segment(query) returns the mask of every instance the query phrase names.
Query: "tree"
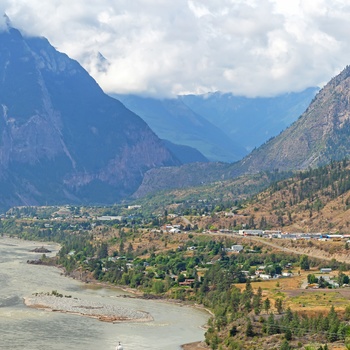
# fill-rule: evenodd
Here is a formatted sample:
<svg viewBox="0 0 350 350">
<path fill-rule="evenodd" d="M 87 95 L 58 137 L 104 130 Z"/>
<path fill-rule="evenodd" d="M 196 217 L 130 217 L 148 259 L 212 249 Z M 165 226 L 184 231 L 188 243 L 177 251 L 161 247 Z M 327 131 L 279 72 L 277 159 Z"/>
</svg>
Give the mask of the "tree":
<svg viewBox="0 0 350 350">
<path fill-rule="evenodd" d="M 102 259 L 108 257 L 108 246 L 106 242 L 103 242 L 98 250 L 98 253 L 97 254 L 99 259 Z"/>
<path fill-rule="evenodd" d="M 271 306 L 271 302 L 270 302 L 269 298 L 266 298 L 264 301 L 264 306 L 263 306 L 266 313 L 268 313 L 269 310 Z M 349 311 L 349 316 L 350 314 L 350 309 Z M 350 316 L 349 317 L 350 319 Z"/>
<path fill-rule="evenodd" d="M 302 257 L 301 255 L 300 262 L 300 268 L 304 270 L 309 270 L 310 268 L 309 260 L 307 255 L 303 255 Z"/>
<path fill-rule="evenodd" d="M 237 332 L 238 332 L 237 330 L 237 326 L 232 326 L 232 327 L 229 332 L 229 335 L 232 337 L 236 336 Z"/>
<path fill-rule="evenodd" d="M 326 288 L 329 284 L 321 275 L 318 281 L 319 288 Z"/>
<path fill-rule="evenodd" d="M 163 293 L 165 288 L 164 287 L 164 283 L 160 280 L 155 280 L 152 285 L 152 291 L 157 294 L 159 294 Z"/>
<path fill-rule="evenodd" d="M 278 313 L 281 314 L 283 311 L 283 304 L 282 299 L 278 298 L 277 298 L 275 302 L 275 308 L 276 308 Z"/>
<path fill-rule="evenodd" d="M 349 321 L 350 319 L 350 305 L 349 305 L 347 306 L 346 306 L 345 310 L 345 314 L 344 316 L 345 320 Z"/>
<path fill-rule="evenodd" d="M 307 277 L 307 280 L 309 284 L 313 284 L 318 282 L 318 278 L 313 274 L 309 274 Z"/>
<path fill-rule="evenodd" d="M 341 272 L 339 272 L 339 274 L 337 280 L 340 286 L 342 286 L 344 284 L 349 284 L 349 276 L 348 276 Z"/>
<path fill-rule="evenodd" d="M 271 313 L 268 318 L 266 322 L 266 332 L 268 335 L 272 335 L 277 333 L 277 329 L 274 318 L 274 315 Z"/>
<path fill-rule="evenodd" d="M 262 290 L 260 286 L 258 289 L 257 295 L 256 293 L 253 297 L 253 308 L 256 315 L 259 315 L 261 311 L 262 301 Z"/>
<path fill-rule="evenodd" d="M 120 255 L 123 255 L 124 253 L 124 244 L 123 239 L 120 243 L 119 247 L 119 251 Z"/>
<path fill-rule="evenodd" d="M 251 321 L 252 320 L 248 320 L 248 321 L 245 334 L 246 334 L 247 337 L 253 337 L 254 335 L 253 327 Z"/>
<path fill-rule="evenodd" d="M 288 327 L 285 332 L 285 339 L 288 341 L 292 340 L 292 333 L 290 329 Z"/>
<path fill-rule="evenodd" d="M 291 348 L 287 339 L 285 339 L 281 345 L 280 350 L 291 350 Z"/>
</svg>

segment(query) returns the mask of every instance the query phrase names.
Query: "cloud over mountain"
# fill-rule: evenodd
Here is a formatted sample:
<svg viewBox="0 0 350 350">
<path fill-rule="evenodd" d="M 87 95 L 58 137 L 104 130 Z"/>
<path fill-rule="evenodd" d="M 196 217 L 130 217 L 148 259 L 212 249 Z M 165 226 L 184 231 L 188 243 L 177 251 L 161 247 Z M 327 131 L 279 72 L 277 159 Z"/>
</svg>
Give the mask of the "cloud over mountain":
<svg viewBox="0 0 350 350">
<path fill-rule="evenodd" d="M 0 6 L 0 11 L 7 13 L 16 27 L 24 29 L 30 34 L 45 36 L 59 50 L 78 60 L 108 92 L 171 96 L 183 93 L 202 93 L 218 90 L 246 96 L 269 96 L 290 91 L 299 91 L 309 86 L 322 85 L 349 63 L 350 48 L 349 27 L 350 6 L 346 0 L 291 1 L 279 0 L 219 0 L 179 0 L 175 1 L 159 0 L 102 0 L 88 4 L 84 1 L 53 0 L 49 2 L 34 0 L 3 0 Z M 107 69 L 100 70 L 96 52 L 101 53 L 109 63 Z"/>
</svg>

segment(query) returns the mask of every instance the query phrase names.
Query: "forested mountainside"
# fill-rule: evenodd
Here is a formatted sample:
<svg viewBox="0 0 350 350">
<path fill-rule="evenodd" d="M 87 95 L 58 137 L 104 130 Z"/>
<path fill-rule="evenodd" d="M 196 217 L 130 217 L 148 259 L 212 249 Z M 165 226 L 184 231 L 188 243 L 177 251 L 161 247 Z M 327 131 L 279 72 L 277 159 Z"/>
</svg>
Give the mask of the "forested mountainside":
<svg viewBox="0 0 350 350">
<path fill-rule="evenodd" d="M 293 177 L 274 183 L 271 187 L 252 198 L 239 213 L 245 215 L 254 217 L 253 223 L 253 227 L 264 229 L 270 228 L 281 229 L 288 232 L 350 232 L 350 168 L 348 159 L 338 162 L 332 161 L 329 165 L 296 173 Z"/>
<path fill-rule="evenodd" d="M 350 234 L 350 165 L 349 160 L 345 159 L 338 162 L 334 161 L 322 167 L 295 172 L 264 172 L 256 174 L 245 175 L 229 180 L 223 180 L 184 189 L 169 190 L 143 197 L 134 202 L 142 206 L 142 213 L 162 213 L 166 210 L 177 215 L 188 215 L 193 217 L 188 219 L 204 230 L 209 225 L 215 227 L 228 229 L 234 227 L 238 229 L 244 228 L 266 230 L 280 230 L 288 232 L 338 232 Z M 233 211 L 235 215 L 225 215 Z M 201 218 L 202 213 L 207 215 Z"/>
<path fill-rule="evenodd" d="M 0 33 L 0 101 L 1 105 L 0 118 L 0 184 L 1 190 L 0 207 L 19 205 L 71 202 L 76 203 L 112 203 L 134 192 L 142 181 L 143 175 L 150 168 L 167 165 L 179 165 L 180 163 L 168 150 L 142 119 L 126 108 L 118 101 L 106 95 L 97 84 L 79 64 L 66 55 L 55 50 L 45 38 L 25 37 L 17 30 L 9 26 Z"/>
</svg>

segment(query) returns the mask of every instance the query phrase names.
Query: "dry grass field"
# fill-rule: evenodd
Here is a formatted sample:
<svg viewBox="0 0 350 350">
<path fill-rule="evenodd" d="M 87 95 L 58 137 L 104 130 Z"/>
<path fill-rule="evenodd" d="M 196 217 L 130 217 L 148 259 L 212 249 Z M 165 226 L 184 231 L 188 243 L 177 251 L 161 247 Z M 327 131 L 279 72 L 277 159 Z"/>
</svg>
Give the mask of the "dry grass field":
<svg viewBox="0 0 350 350">
<path fill-rule="evenodd" d="M 300 275 L 295 271 L 294 277 L 267 280 L 258 282 L 252 282 L 251 284 L 255 292 L 260 287 L 262 291 L 263 298 L 269 298 L 271 302 L 272 310 L 275 311 L 274 307 L 276 299 L 278 298 L 283 300 L 284 309 L 290 307 L 293 311 L 297 311 L 311 316 L 321 312 L 322 313 L 328 313 L 332 305 L 333 305 L 337 311 L 343 312 L 348 305 L 350 305 L 350 287 L 346 288 L 330 289 L 327 288 L 323 289 L 306 289 L 307 281 L 307 275 L 312 273 L 319 277 L 320 274 L 318 270 L 313 270 L 309 271 L 300 271 Z M 245 288 L 245 284 L 235 284 L 239 289 L 244 290 Z M 333 271 L 332 276 L 337 275 L 337 271 Z"/>
</svg>

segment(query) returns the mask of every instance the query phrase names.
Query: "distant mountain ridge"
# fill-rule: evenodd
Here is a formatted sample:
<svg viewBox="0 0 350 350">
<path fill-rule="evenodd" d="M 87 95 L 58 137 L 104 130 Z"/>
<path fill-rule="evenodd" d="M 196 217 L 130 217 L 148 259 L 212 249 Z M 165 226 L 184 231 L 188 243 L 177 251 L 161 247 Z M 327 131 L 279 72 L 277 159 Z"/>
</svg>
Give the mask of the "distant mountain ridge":
<svg viewBox="0 0 350 350">
<path fill-rule="evenodd" d="M 203 117 L 220 129 L 225 131 L 230 138 L 245 148 L 246 154 L 253 149 L 258 147 L 291 125 L 306 109 L 316 94 L 319 88 L 313 87 L 300 92 L 287 93 L 272 97 L 261 97 L 251 98 L 240 96 L 236 96 L 231 93 L 224 93 L 218 92 L 201 95 L 184 95 L 179 97 L 184 103 L 196 113 Z"/>
<path fill-rule="evenodd" d="M 250 98 L 219 92 L 200 95 L 183 95 L 176 98 L 166 99 L 149 98 L 135 95 L 111 95 L 121 101 L 131 110 L 142 117 L 155 132 L 160 137 L 176 144 L 189 146 L 195 148 L 211 161 L 233 162 L 241 159 L 253 149 L 259 146 L 285 129 L 303 113 L 317 92 L 319 88 L 309 88 L 301 92 L 284 94 L 269 98 Z"/>
<path fill-rule="evenodd" d="M 124 105 L 142 118 L 160 138 L 167 140 L 175 144 L 188 146 L 196 149 L 204 155 L 209 161 L 220 161 L 229 162 L 236 161 L 242 158 L 246 153 L 243 147 L 226 135 L 226 133 L 204 118 L 194 112 L 180 99 L 162 99 L 150 98 L 133 95 L 115 95 L 110 95 L 121 101 Z"/>
<path fill-rule="evenodd" d="M 113 203 L 135 191 L 141 182 L 145 172 L 153 167 L 177 165 L 182 164 L 169 151 L 143 120 L 126 108 L 118 101 L 106 95 L 98 85 L 78 63 L 64 54 L 57 52 L 46 39 L 23 37 L 19 31 L 9 26 L 0 33 L 0 186 L 1 190 L 0 207 L 7 207 L 13 205 L 32 205 L 50 203 Z"/>
</svg>

